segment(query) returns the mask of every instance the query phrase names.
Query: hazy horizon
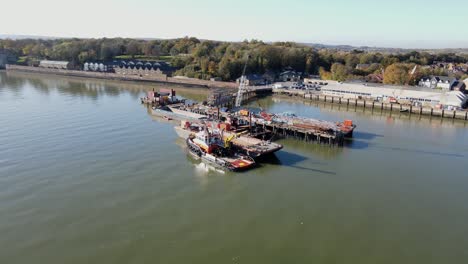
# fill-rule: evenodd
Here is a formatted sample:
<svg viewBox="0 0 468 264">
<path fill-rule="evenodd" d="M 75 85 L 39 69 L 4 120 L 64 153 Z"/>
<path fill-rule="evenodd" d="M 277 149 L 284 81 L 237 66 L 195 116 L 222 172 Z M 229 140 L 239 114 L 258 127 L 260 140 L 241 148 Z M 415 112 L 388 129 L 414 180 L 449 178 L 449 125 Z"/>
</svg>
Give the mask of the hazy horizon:
<svg viewBox="0 0 468 264">
<path fill-rule="evenodd" d="M 7 35 L 23 35 L 73 38 L 91 38 L 116 37 L 148 39 L 155 38 L 169 39 L 190 36 L 205 39 L 224 41 L 241 41 L 245 39 L 258 39 L 266 42 L 287 41 L 306 43 L 412 49 L 468 48 L 468 28 L 463 26 L 467 22 L 464 14 L 455 10 L 468 10 L 468 3 L 455 0 L 448 0 L 441 4 L 433 0 L 423 1 L 419 0 L 409 1 L 397 0 L 390 2 L 378 2 L 367 0 L 358 0 L 351 3 L 339 0 L 331 0 L 326 2 L 298 0 L 291 0 L 285 4 L 278 1 L 267 1 L 263 0 L 252 2 L 241 0 L 233 2 L 222 2 L 211 0 L 194 2 L 186 0 L 161 1 L 139 0 L 132 1 L 120 0 L 115 1 L 107 0 L 99 1 L 83 0 L 79 2 L 66 3 L 58 0 L 45 0 L 40 2 L 32 1 L 8 1 L 8 8 L 12 10 L 22 10 L 20 21 L 16 12 L 7 12 L 0 17 L 0 24 L 7 25 L 1 33 Z"/>
</svg>

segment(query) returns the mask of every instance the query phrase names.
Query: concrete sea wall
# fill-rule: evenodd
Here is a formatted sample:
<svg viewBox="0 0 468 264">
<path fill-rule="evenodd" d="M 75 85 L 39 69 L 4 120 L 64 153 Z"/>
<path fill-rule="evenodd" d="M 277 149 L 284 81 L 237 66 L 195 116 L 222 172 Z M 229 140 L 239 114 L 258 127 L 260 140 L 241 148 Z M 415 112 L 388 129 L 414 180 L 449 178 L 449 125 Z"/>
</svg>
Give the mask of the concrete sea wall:
<svg viewBox="0 0 468 264">
<path fill-rule="evenodd" d="M 73 70 L 54 69 L 34 67 L 29 66 L 13 65 L 10 64 L 5 66 L 8 71 L 18 71 L 40 73 L 69 76 L 78 77 L 93 78 L 117 80 L 128 81 L 150 82 L 168 84 L 199 87 L 204 88 L 237 88 L 237 84 L 233 82 L 210 81 L 191 78 L 178 78 L 163 76 L 149 76 L 127 75 L 122 75 L 114 73 L 96 72 L 92 72 Z"/>
</svg>

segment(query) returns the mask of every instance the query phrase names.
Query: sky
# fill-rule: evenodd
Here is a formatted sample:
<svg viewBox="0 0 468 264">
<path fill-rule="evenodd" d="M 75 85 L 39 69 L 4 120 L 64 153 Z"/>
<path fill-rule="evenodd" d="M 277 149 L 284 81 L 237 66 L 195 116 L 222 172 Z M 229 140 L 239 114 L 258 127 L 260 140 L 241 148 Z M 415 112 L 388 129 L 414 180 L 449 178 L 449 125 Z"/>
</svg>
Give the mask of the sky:
<svg viewBox="0 0 468 264">
<path fill-rule="evenodd" d="M 265 41 L 288 41 L 342 45 L 389 47 L 404 48 L 468 48 L 468 0 L 446 0 L 442 1 L 428 0 L 321 0 L 223 0 L 91 0 L 0 0 L 3 12 L 0 16 L 0 34 L 31 35 L 62 37 L 84 37 L 89 38 L 112 37 L 159 38 L 173 38 L 191 36 L 206 39 L 230 41 L 240 41 L 246 39 L 257 39 Z"/>
</svg>

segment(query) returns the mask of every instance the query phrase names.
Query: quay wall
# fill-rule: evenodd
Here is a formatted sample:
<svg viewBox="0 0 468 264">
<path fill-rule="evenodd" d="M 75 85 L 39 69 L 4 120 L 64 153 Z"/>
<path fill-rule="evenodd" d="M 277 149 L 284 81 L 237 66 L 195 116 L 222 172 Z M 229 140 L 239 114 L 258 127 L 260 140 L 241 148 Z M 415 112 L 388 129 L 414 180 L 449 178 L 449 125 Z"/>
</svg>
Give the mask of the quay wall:
<svg viewBox="0 0 468 264">
<path fill-rule="evenodd" d="M 453 111 L 428 107 L 418 107 L 410 105 L 395 104 L 371 101 L 360 99 L 351 99 L 319 94 L 311 94 L 304 91 L 293 91 L 281 89 L 274 89 L 273 94 L 285 94 L 302 98 L 306 100 L 320 101 L 328 103 L 338 104 L 355 107 L 360 107 L 378 110 L 394 112 L 404 112 L 410 115 L 425 115 L 446 118 L 463 120 L 468 121 L 468 110 L 453 110 Z"/>
<path fill-rule="evenodd" d="M 127 75 L 122 75 L 114 73 L 100 72 L 93 72 L 73 70 L 54 69 L 26 66 L 6 64 L 6 69 L 9 71 L 18 71 L 38 73 L 59 75 L 77 77 L 94 78 L 116 80 L 126 81 L 149 82 L 168 84 L 199 87 L 202 88 L 237 88 L 237 84 L 233 82 L 210 81 L 191 78 L 179 78 L 164 76 L 149 76 Z"/>
</svg>

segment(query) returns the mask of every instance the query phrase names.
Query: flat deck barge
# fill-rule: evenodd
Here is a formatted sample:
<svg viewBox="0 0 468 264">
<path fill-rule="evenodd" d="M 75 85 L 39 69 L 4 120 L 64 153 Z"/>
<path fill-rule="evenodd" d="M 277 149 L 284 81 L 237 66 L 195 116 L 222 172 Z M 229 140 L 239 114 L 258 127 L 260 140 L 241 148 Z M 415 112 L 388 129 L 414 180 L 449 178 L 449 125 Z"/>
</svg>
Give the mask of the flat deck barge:
<svg viewBox="0 0 468 264">
<path fill-rule="evenodd" d="M 247 110 L 241 110 L 234 113 L 230 112 L 220 112 L 218 108 L 201 105 L 188 106 L 186 105 L 172 106 L 171 109 L 175 108 L 177 113 L 188 118 L 192 117 L 194 113 L 203 117 L 219 120 L 224 119 L 229 120 L 228 123 L 235 123 L 234 128 L 242 127 L 252 135 L 259 137 L 271 134 L 273 136 L 292 137 L 303 140 L 307 142 L 314 142 L 342 146 L 346 138 L 352 137 L 355 126 L 350 119 L 337 123 L 309 118 L 298 117 L 294 115 L 280 115 L 263 112 L 254 113 Z M 244 124 L 242 126 L 238 123 Z"/>
</svg>

